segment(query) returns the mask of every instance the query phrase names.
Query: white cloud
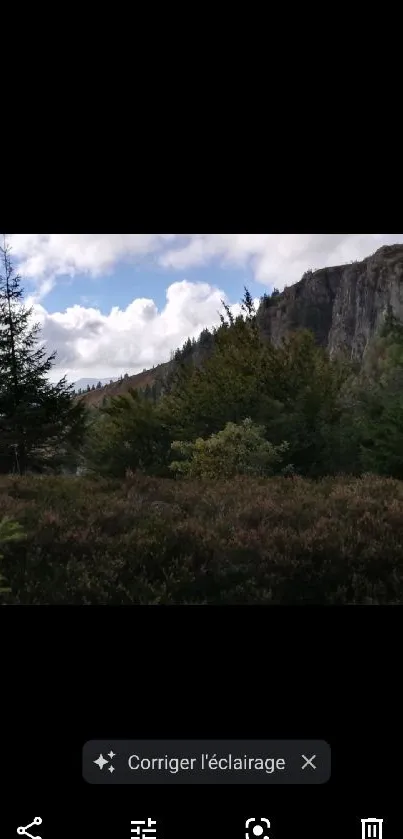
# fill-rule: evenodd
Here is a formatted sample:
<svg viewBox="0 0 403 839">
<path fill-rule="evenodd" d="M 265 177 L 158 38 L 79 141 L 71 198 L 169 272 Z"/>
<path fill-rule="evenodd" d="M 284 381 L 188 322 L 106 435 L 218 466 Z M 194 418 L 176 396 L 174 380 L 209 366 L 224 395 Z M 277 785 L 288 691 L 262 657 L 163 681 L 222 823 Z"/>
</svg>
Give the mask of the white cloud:
<svg viewBox="0 0 403 839">
<path fill-rule="evenodd" d="M 214 259 L 224 267 L 234 265 L 251 267 L 256 280 L 266 286 L 276 286 L 279 290 L 298 281 L 306 270 L 341 264 L 357 259 L 362 259 L 369 255 L 382 245 L 403 242 L 403 234 L 186 234 L 180 236 L 179 246 L 166 249 L 159 256 L 160 265 L 181 270 L 208 264 Z"/>
<path fill-rule="evenodd" d="M 223 267 L 250 267 L 257 281 L 267 287 L 275 285 L 281 290 L 299 280 L 304 271 L 364 258 L 383 244 L 403 243 L 403 234 L 235 234 L 13 234 L 12 246 L 19 263 L 19 269 L 24 277 L 36 280 L 36 298 L 41 299 L 51 289 L 56 277 L 61 274 L 86 273 L 94 277 L 112 271 L 119 262 L 138 262 L 146 258 L 156 261 L 160 266 L 178 271 L 209 265 L 213 260 Z"/>
<path fill-rule="evenodd" d="M 58 275 L 65 274 L 73 276 L 79 273 L 86 273 L 94 277 L 110 272 L 119 261 L 138 261 L 158 250 L 172 240 L 175 234 L 14 234 L 9 238 L 14 254 L 18 260 L 18 268 L 23 277 L 36 281 L 36 298 L 40 299 L 51 290 Z"/>
<path fill-rule="evenodd" d="M 135 299 L 124 310 L 113 307 L 108 315 L 103 315 L 98 308 L 76 305 L 68 308 L 63 312 L 50 313 L 32 297 L 25 302 L 33 307 L 32 319 L 41 325 L 41 337 L 46 343 L 47 353 L 57 350 L 56 364 L 52 371 L 52 380 L 56 380 L 65 374 L 70 381 L 88 377 L 114 377 L 126 372 L 132 374 L 169 360 L 171 351 L 181 346 L 188 337 L 198 337 L 203 328 L 218 325 L 220 321 L 219 313 L 223 311 L 221 301 L 229 302 L 224 292 L 205 283 L 192 283 L 185 280 L 169 285 L 166 294 L 166 304 L 160 312 L 153 300 L 144 298 Z M 235 315 L 241 310 L 238 303 L 230 307 Z"/>
</svg>

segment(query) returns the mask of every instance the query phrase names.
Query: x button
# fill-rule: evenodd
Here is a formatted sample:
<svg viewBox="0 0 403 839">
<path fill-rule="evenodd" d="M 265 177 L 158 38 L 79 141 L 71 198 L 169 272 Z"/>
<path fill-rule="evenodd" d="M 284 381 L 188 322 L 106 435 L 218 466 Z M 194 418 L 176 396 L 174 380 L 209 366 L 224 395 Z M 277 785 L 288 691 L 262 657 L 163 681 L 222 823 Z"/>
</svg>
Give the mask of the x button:
<svg viewBox="0 0 403 839">
<path fill-rule="evenodd" d="M 316 757 L 315 753 L 311 758 L 306 757 L 303 753 L 302 755 L 302 759 L 303 758 L 305 762 L 302 766 L 302 770 L 306 769 L 308 766 L 312 769 L 316 770 L 316 766 L 313 762 L 313 761 Z"/>
</svg>

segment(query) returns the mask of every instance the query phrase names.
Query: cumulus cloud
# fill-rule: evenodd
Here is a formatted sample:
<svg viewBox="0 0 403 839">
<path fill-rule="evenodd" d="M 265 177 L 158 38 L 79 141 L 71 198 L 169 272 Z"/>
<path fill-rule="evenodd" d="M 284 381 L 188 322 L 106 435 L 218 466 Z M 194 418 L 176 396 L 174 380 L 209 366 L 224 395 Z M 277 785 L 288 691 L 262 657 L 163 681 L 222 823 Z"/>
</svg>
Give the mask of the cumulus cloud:
<svg viewBox="0 0 403 839">
<path fill-rule="evenodd" d="M 47 352 L 57 351 L 56 364 L 52 371 L 52 381 L 66 374 L 69 381 L 90 377 L 115 377 L 126 372 L 133 374 L 168 360 L 171 352 L 181 346 L 188 337 L 198 337 L 203 328 L 220 324 L 221 301 L 229 302 L 225 292 L 206 283 L 192 283 L 185 280 L 170 285 L 167 290 L 165 306 L 160 312 L 153 300 L 144 298 L 134 300 L 124 310 L 114 306 L 106 316 L 96 308 L 77 305 L 68 308 L 63 312 L 48 313 L 43 305 L 31 298 L 25 302 L 33 307 L 32 319 L 40 324 L 42 341 L 44 340 Z M 230 307 L 235 316 L 240 310 L 240 305 L 236 304 Z"/>
</svg>

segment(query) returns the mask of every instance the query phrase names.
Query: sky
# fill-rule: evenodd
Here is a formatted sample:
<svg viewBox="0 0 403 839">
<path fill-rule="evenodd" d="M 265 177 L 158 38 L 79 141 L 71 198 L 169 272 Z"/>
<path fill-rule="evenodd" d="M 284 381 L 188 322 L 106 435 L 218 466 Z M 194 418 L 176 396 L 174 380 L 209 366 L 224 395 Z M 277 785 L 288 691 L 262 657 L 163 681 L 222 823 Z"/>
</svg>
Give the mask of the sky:
<svg viewBox="0 0 403 839">
<path fill-rule="evenodd" d="M 12 248 L 12 259 L 22 278 L 26 306 L 33 306 L 33 320 L 41 325 L 41 338 L 45 340 L 47 353 L 58 351 L 50 379 L 55 382 L 65 374 L 69 383 L 84 378 L 114 378 L 126 373 L 130 375 L 168 360 L 171 354 L 189 337 L 197 338 L 203 328 L 219 324 L 222 300 L 229 304 L 234 314 L 238 314 L 245 285 L 257 303 L 262 294 L 297 282 L 306 271 L 363 259 L 385 244 L 403 243 L 403 234 L 140 234 L 13 234 L 7 238 Z"/>
</svg>

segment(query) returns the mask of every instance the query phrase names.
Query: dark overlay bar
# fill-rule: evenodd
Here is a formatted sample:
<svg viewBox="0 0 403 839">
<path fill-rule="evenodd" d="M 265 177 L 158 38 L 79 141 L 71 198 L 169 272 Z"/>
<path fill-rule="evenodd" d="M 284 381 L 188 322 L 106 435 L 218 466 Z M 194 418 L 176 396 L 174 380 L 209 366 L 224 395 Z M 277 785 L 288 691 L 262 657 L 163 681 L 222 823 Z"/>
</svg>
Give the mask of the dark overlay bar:
<svg viewBox="0 0 403 839">
<path fill-rule="evenodd" d="M 320 740 L 109 740 L 94 740 L 86 743 L 83 749 L 83 777 L 88 783 L 110 785 L 137 784 L 324 784 L 331 778 L 331 754 L 329 744 Z"/>
</svg>

